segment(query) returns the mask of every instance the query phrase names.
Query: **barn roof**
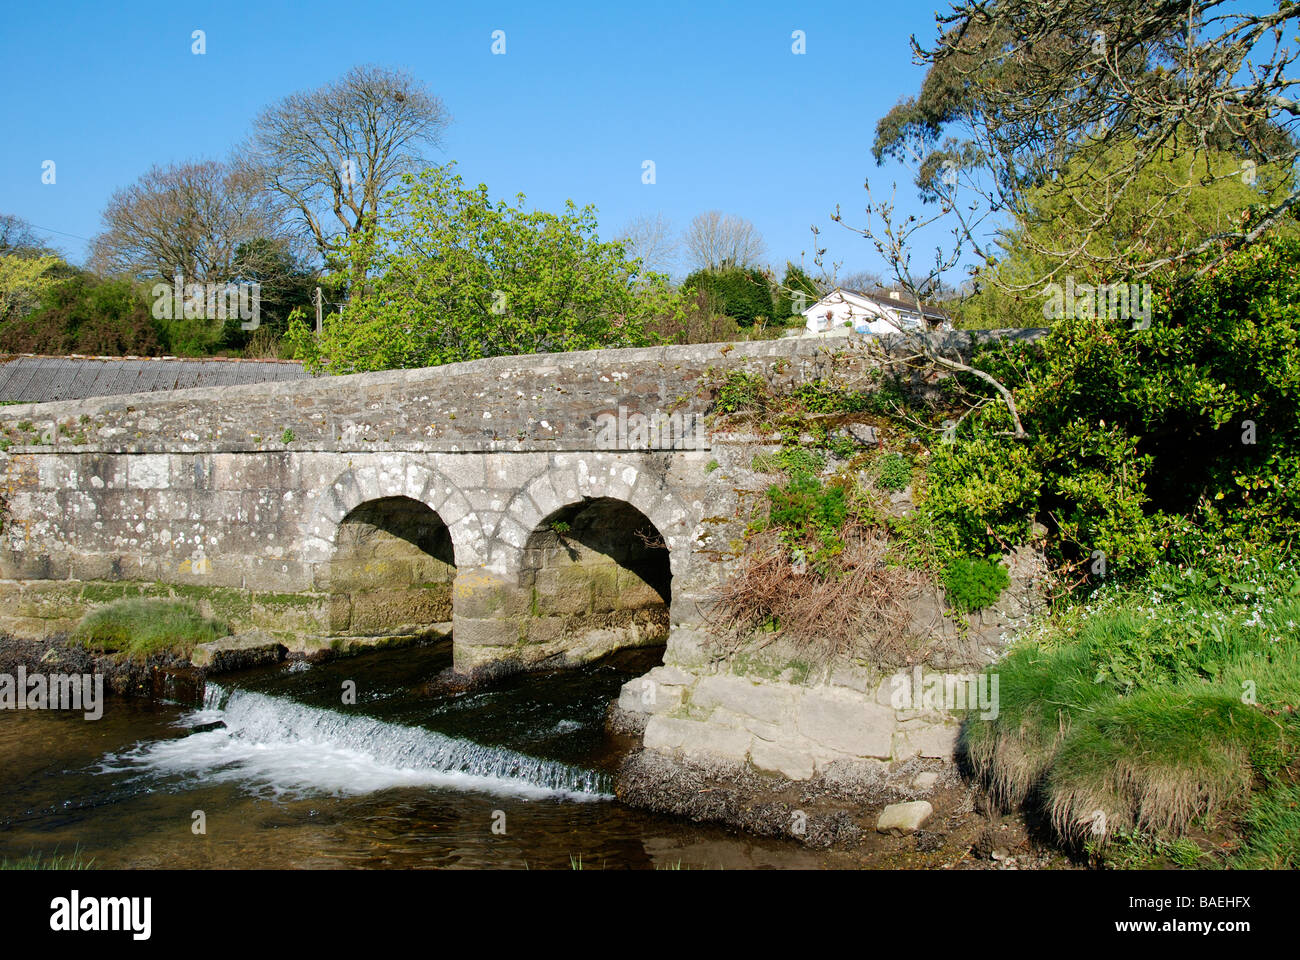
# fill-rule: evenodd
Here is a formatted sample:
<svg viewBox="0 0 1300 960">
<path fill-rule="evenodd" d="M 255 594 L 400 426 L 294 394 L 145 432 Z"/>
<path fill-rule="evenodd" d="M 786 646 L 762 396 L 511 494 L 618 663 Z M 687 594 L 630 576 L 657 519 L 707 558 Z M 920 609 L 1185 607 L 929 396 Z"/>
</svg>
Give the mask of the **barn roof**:
<svg viewBox="0 0 1300 960">
<path fill-rule="evenodd" d="M 168 391 L 193 387 L 232 385 L 303 379 L 310 376 L 297 361 L 213 358 L 193 359 L 170 357 L 155 358 L 123 357 L 53 356 L 0 354 L 0 403 L 39 402 L 77 399 L 144 392 Z"/>
</svg>

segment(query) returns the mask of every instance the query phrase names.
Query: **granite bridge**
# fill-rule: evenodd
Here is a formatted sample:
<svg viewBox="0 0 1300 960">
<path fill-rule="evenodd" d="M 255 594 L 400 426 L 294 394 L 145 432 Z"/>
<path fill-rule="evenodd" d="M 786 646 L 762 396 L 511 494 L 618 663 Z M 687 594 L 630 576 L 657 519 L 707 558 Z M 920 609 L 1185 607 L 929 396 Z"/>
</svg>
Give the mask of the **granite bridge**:
<svg viewBox="0 0 1300 960">
<path fill-rule="evenodd" d="M 752 496 L 771 482 L 751 470 L 752 454 L 768 439 L 713 432 L 705 426 L 714 383 L 729 370 L 748 370 L 780 385 L 823 377 L 841 341 L 797 339 L 484 359 L 445 367 L 3 407 L 0 413 L 0 511 L 0 631 L 31 638 L 67 631 L 90 608 L 127 595 L 186 598 L 239 631 L 262 628 L 303 653 L 451 631 L 458 671 L 504 662 L 526 669 L 583 662 L 623 647 L 668 642 L 678 663 L 697 655 L 708 594 L 738 550 Z"/>
</svg>

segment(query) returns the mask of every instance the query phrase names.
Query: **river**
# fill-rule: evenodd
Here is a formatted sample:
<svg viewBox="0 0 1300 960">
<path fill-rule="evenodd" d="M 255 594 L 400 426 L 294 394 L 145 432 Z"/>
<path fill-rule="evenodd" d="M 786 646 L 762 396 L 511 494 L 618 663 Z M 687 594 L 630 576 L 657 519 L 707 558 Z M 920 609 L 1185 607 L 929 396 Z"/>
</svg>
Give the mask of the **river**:
<svg viewBox="0 0 1300 960">
<path fill-rule="evenodd" d="M 78 853 L 99 868 L 451 868 L 590 869 L 610 868 L 717 869 L 859 866 L 847 854 L 808 850 L 794 841 L 749 839 L 717 828 L 631 810 L 612 798 L 611 778 L 619 748 L 604 732 L 603 714 L 623 683 L 661 661 L 662 649 L 627 651 L 579 669 L 516 676 L 481 690 L 451 694 L 431 683 L 451 662 L 450 645 L 384 651 L 313 665 L 300 662 L 224 676 L 208 686 L 204 707 L 111 698 L 101 719 L 87 722 L 78 712 L 30 711 L 0 713 L 0 857 Z M 348 684 L 355 684 L 355 704 L 343 703 Z"/>
</svg>

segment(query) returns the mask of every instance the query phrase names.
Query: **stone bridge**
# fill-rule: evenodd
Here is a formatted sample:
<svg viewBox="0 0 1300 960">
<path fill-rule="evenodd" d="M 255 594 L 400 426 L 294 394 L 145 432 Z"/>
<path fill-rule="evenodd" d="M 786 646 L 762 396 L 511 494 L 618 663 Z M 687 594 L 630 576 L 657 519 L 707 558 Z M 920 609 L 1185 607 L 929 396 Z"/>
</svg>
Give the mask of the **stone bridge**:
<svg viewBox="0 0 1300 960">
<path fill-rule="evenodd" d="M 795 339 L 488 359 L 436 368 L 5 407 L 0 413 L 3 532 L 0 542 L 0 630 L 24 637 L 68 631 L 90 607 L 124 596 L 185 597 L 238 630 L 261 628 L 301 651 L 389 641 L 451 630 L 457 669 L 469 671 L 496 662 L 528 668 L 588 660 L 621 647 L 669 642 L 678 663 L 696 657 L 707 596 L 739 546 L 751 497 L 768 483 L 749 468 L 758 438 L 713 433 L 706 422 L 716 380 L 728 370 L 745 370 L 787 385 L 825 376 L 833 352 L 851 349 L 847 341 Z M 855 363 L 877 363 L 863 350 Z"/>
</svg>

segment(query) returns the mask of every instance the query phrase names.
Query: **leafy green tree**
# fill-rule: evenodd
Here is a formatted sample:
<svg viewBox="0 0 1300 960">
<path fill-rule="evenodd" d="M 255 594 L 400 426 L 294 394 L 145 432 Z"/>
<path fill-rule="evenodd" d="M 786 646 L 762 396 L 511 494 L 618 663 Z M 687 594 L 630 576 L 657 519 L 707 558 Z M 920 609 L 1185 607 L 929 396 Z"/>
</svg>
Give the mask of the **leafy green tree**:
<svg viewBox="0 0 1300 960">
<path fill-rule="evenodd" d="M 1295 180 L 1289 168 L 1258 167 L 1243 175 L 1239 159 L 1226 151 L 1210 149 L 1200 155 L 1169 153 L 1145 163 L 1120 199 L 1107 196 L 1113 175 L 1132 164 L 1135 147 L 1129 142 L 1097 142 L 1064 168 L 1064 176 L 1076 184 L 1068 194 L 1047 186 L 1030 190 L 1026 218 L 1002 237 L 1000 258 L 976 276 L 976 293 L 960 306 L 962 325 L 968 328 L 1046 326 L 1043 291 L 1046 283 L 1061 283 L 1067 274 L 1082 283 L 1113 283 L 1126 279 L 1114 270 L 1117 263 L 1139 264 L 1173 254 L 1187 238 L 1234 232 L 1261 206 L 1270 206 L 1291 189 Z M 1290 219 L 1274 226 L 1272 235 L 1297 235 L 1296 223 Z M 1110 204 L 1111 214 L 1100 227 L 1095 222 L 1099 209 Z"/>
<path fill-rule="evenodd" d="M 641 345 L 651 342 L 646 325 L 673 297 L 663 276 L 643 273 L 639 262 L 628 259 L 622 244 L 599 241 L 594 208 L 567 203 L 563 214 L 524 210 L 522 194 L 514 206 L 490 199 L 486 185 L 469 188 L 449 165 L 402 176 L 402 187 L 391 193 L 375 227 L 357 231 L 350 239 L 347 258 L 357 272 L 349 276 L 352 296 L 343 311 L 329 316 L 318 339 L 300 314 L 290 325 L 289 341 L 311 368 L 337 373 L 434 365 L 491 356 Z"/>
<path fill-rule="evenodd" d="M 1023 222 L 1046 192 L 1068 201 L 1083 186 L 1092 194 L 1086 228 L 1108 233 L 1109 223 L 1148 166 L 1160 167 L 1169 156 L 1205 158 L 1206 151 L 1224 151 L 1238 159 L 1234 176 L 1266 164 L 1289 167 L 1300 155 L 1290 129 L 1300 109 L 1295 93 L 1295 55 L 1282 40 L 1300 25 L 1300 6 L 1288 0 L 1272 0 L 1238 11 L 1218 0 L 1153 3 L 1140 0 L 955 0 L 950 11 L 936 15 L 938 35 L 928 50 L 913 39 L 914 55 L 929 67 L 917 95 L 903 98 L 879 123 L 873 152 L 878 162 L 888 157 L 915 163 L 919 194 L 957 217 L 962 231 L 972 231 L 984 215 L 1006 215 Z M 1113 270 L 1135 269 L 1146 274 L 1170 264 L 1256 242 L 1274 223 L 1291 218 L 1300 194 L 1282 191 L 1259 205 L 1250 218 L 1210 234 L 1183 234 L 1172 248 L 1142 259 L 1132 257 L 1137 247 L 1115 252 L 1085 244 L 1081 251 Z M 1171 179 L 1159 205 L 1148 208 L 1150 218 L 1176 214 L 1187 193 L 1187 177 Z M 1095 152 L 1097 140 L 1127 145 L 1124 153 Z M 1146 177 L 1141 187 L 1149 192 L 1155 182 Z M 1088 157 L 1105 161 L 1092 169 Z"/>
</svg>

